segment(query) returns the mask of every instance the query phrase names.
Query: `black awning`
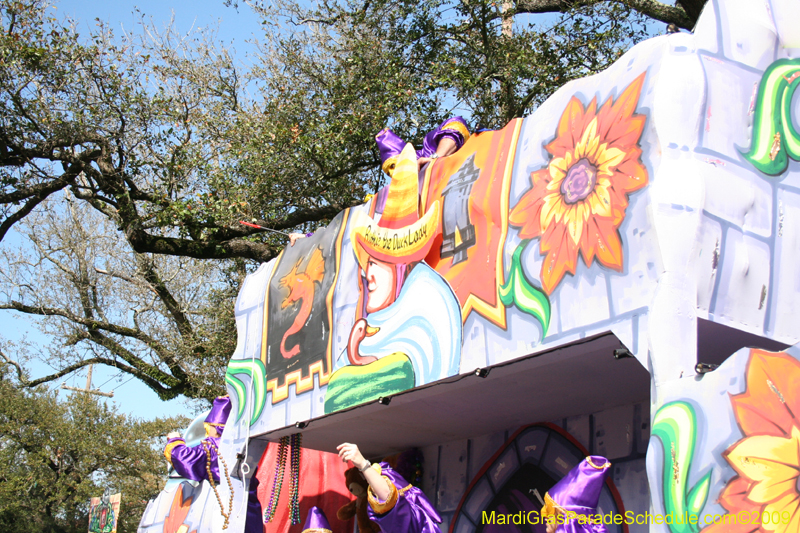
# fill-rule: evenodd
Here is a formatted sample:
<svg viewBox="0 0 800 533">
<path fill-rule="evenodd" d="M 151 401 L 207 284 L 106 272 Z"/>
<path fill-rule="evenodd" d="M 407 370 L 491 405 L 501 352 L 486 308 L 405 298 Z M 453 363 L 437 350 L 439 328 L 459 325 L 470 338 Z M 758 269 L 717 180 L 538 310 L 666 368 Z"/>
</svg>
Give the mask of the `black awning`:
<svg viewBox="0 0 800 533">
<path fill-rule="evenodd" d="M 276 442 L 282 436 L 302 432 L 303 447 L 334 452 L 337 445 L 343 442 L 357 443 L 366 457 L 386 455 L 408 449 L 472 437 L 536 422 L 552 421 L 571 416 L 592 413 L 616 406 L 647 400 L 650 394 L 650 375 L 634 357 L 615 359 L 613 351 L 624 346 L 611 332 L 576 341 L 561 347 L 523 357 L 487 368 L 489 374 L 482 378 L 474 372 L 459 375 L 391 396 L 387 405 L 376 401 L 261 434 L 258 438 Z"/>
</svg>

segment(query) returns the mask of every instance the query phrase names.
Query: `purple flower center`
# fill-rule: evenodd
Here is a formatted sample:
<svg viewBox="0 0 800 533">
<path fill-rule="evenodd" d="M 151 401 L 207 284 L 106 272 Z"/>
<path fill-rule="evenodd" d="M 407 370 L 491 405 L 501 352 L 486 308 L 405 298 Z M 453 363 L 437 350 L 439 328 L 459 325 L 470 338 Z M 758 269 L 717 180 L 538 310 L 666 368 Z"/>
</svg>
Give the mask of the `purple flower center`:
<svg viewBox="0 0 800 533">
<path fill-rule="evenodd" d="M 569 168 L 566 176 L 563 180 L 561 186 L 561 191 L 565 203 L 570 204 L 576 203 L 586 198 L 594 189 L 596 183 L 597 171 L 596 167 L 590 163 L 587 159 L 583 158 Z"/>
</svg>

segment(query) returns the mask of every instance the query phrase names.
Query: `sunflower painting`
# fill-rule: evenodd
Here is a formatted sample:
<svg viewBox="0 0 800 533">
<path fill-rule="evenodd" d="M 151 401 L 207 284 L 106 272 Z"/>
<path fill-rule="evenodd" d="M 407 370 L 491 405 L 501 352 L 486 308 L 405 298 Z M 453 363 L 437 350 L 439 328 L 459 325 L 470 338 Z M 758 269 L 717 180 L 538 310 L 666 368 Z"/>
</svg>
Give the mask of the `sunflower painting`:
<svg viewBox="0 0 800 533">
<path fill-rule="evenodd" d="M 520 239 L 539 238 L 539 249 L 544 258 L 541 270 L 541 281 L 544 292 L 549 295 L 559 284 L 566 272 L 575 275 L 579 251 L 588 267 L 596 259 L 600 264 L 619 272 L 623 270 L 623 249 L 618 230 L 625 216 L 629 194 L 647 186 L 649 174 L 640 159 L 642 151 L 638 144 L 647 118 L 635 112 L 645 77 L 642 72 L 614 102 L 610 96 L 598 111 L 596 97 L 585 108 L 578 98 L 573 96 L 559 119 L 555 139 L 544 147 L 552 157 L 547 167 L 531 173 L 532 187 L 523 196 L 510 213 L 509 224 L 519 228 Z"/>
<path fill-rule="evenodd" d="M 773 353 L 752 349 L 746 372 L 746 391 L 730 397 L 737 424 L 744 437 L 726 450 L 723 455 L 737 475 L 730 480 L 720 495 L 719 502 L 725 509 L 729 518 L 703 529 L 703 533 L 796 533 L 800 532 L 800 417 L 800 362 L 785 353 Z"/>
</svg>

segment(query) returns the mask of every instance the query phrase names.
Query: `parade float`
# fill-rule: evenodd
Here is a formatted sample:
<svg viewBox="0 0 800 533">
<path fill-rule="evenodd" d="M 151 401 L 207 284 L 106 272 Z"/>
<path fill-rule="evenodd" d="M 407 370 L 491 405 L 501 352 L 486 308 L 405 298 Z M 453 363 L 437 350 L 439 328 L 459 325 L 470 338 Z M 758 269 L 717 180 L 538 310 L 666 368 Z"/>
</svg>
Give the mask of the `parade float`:
<svg viewBox="0 0 800 533">
<path fill-rule="evenodd" d="M 181 500 L 169 486 L 148 510 L 139 531 L 218 531 L 221 513 L 230 515 L 229 532 L 243 531 L 246 489 L 266 449 L 293 440 L 307 450 L 333 453 L 340 442 L 356 442 L 367 457 L 378 458 L 411 449 L 421 451 L 422 488 L 443 519 L 442 532 L 545 531 L 542 524 L 497 523 L 496 517 L 542 509 L 535 493 L 543 494 L 587 455 L 606 456 L 613 466 L 600 498 L 599 512 L 626 517 L 605 527 L 611 532 L 800 531 L 800 269 L 800 75 L 800 4 L 795 0 L 709 0 L 694 32 L 661 36 L 636 45 L 604 73 L 567 84 L 528 117 L 513 120 L 503 129 L 472 134 L 455 154 L 431 162 L 419 174 L 396 171 L 388 185 L 363 205 L 344 210 L 328 226 L 289 247 L 246 279 L 236 304 L 238 345 L 225 374 L 232 407 L 220 448 L 233 482 L 219 487 L 221 495 L 185 505 L 179 522 L 169 504 Z M 265 510 L 280 470 L 273 460 L 260 468 Z M 327 487 L 302 494 L 302 470 L 298 501 L 301 516 Z M 267 531 L 301 531 L 285 522 Z M 673 517 L 697 516 L 695 523 Z"/>
</svg>

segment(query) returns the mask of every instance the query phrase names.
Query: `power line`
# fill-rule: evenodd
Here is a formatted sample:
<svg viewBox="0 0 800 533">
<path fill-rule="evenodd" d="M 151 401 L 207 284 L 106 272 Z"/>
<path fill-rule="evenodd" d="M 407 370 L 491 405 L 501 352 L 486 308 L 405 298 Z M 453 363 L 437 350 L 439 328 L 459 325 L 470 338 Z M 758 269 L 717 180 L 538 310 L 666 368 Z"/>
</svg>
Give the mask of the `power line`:
<svg viewBox="0 0 800 533">
<path fill-rule="evenodd" d="M 132 375 L 129 379 L 124 382 L 117 387 L 117 390 L 136 377 L 135 375 Z"/>
<path fill-rule="evenodd" d="M 98 385 L 98 389 L 100 389 L 112 380 L 117 379 L 122 375 L 122 374 L 121 370 L 119 373 L 115 375 L 110 378 L 105 382 L 99 386 Z"/>
</svg>

